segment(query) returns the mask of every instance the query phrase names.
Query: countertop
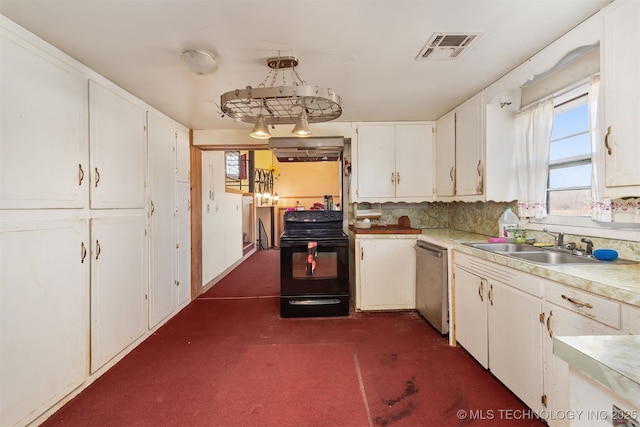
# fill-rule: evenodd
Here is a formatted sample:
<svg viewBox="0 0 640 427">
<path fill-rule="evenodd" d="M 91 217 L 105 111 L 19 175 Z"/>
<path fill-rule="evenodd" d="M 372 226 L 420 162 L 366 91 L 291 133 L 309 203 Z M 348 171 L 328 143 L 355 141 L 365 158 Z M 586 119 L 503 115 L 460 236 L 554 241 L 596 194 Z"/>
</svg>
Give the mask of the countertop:
<svg viewBox="0 0 640 427">
<path fill-rule="evenodd" d="M 544 265 L 535 264 L 467 246 L 463 243 L 486 242 L 489 236 L 453 230 L 441 229 L 423 229 L 421 234 L 418 238 L 429 242 L 513 268 L 541 277 L 561 283 L 635 306 L 640 308 L 640 263 L 623 265 L 617 264 L 598 264 Z"/>
<path fill-rule="evenodd" d="M 614 393 L 637 407 L 640 407 L 640 357 L 638 357 L 638 349 L 640 349 L 640 335 L 623 335 L 621 336 L 588 336 L 554 337 L 554 354 L 565 361 L 572 367 L 606 387 Z"/>
</svg>

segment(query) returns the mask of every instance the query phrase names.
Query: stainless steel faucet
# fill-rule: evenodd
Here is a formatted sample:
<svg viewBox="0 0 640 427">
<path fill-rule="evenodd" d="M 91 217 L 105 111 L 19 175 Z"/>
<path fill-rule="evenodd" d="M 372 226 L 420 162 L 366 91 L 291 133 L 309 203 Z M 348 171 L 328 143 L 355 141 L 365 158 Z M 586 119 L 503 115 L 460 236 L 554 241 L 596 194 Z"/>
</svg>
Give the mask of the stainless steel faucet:
<svg viewBox="0 0 640 427">
<path fill-rule="evenodd" d="M 585 254 L 588 255 L 592 255 L 593 253 L 593 242 L 590 240 L 585 238 L 581 238 L 581 242 L 586 243 L 586 250 Z"/>
<path fill-rule="evenodd" d="M 556 234 L 549 232 L 547 228 L 545 228 L 541 231 L 550 235 L 554 238 L 555 246 L 558 248 L 562 248 L 564 243 L 564 233 L 560 232 Z"/>
</svg>

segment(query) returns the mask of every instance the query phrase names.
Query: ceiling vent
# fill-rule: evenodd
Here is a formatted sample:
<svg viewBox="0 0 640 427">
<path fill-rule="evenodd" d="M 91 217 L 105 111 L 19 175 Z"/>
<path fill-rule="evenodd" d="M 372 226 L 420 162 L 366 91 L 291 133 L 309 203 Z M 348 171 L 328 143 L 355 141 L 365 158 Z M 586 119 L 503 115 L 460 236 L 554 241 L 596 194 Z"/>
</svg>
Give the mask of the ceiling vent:
<svg viewBox="0 0 640 427">
<path fill-rule="evenodd" d="M 468 50 L 473 41 L 480 37 L 481 33 L 434 33 L 415 59 L 419 61 L 424 60 L 454 60 L 460 57 L 464 52 Z"/>
</svg>

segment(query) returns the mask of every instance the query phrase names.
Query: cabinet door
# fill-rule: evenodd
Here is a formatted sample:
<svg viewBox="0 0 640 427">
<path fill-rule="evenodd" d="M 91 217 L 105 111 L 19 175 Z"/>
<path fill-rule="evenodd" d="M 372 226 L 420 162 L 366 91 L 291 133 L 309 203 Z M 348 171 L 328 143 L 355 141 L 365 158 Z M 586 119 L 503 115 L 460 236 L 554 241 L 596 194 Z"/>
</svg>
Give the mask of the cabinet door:
<svg viewBox="0 0 640 427">
<path fill-rule="evenodd" d="M 190 187 L 189 183 L 179 182 L 177 186 L 177 211 L 176 215 L 177 237 L 177 252 L 178 250 L 177 259 L 178 295 L 178 304 L 181 305 L 190 300 L 191 292 L 191 263 L 190 208 Z"/>
<path fill-rule="evenodd" d="M 415 239 L 395 239 L 386 238 L 382 239 L 358 239 L 356 255 L 359 267 L 357 272 L 360 296 L 361 310 L 415 309 Z"/>
<path fill-rule="evenodd" d="M 640 2 L 632 0 L 620 4 L 604 16 L 604 34 L 603 65 L 605 109 L 605 132 L 609 130 L 604 141 L 611 148 L 610 153 L 605 147 L 605 185 L 609 187 L 640 185 L 640 168 L 637 163 L 640 158 L 640 145 L 637 140 L 640 133 L 640 83 L 638 77 L 640 73 Z M 633 195 L 630 193 L 623 196 Z"/>
<path fill-rule="evenodd" d="M 150 200 L 149 204 L 150 224 L 150 266 L 149 289 L 149 328 L 153 327 L 173 312 L 177 305 L 177 293 L 176 288 L 177 278 L 175 272 L 176 258 L 176 247 L 174 219 L 176 209 L 174 187 L 175 189 L 175 124 L 164 117 L 149 113 L 149 176 Z"/>
<path fill-rule="evenodd" d="M 542 327 L 540 317 L 542 310 L 542 303 L 540 299 L 498 282 L 489 282 L 489 319 L 489 370 L 526 404 L 535 411 L 542 410 L 541 401 L 543 390 Z"/>
<path fill-rule="evenodd" d="M 417 198 L 421 200 L 425 200 L 435 195 L 435 187 L 434 183 L 435 175 L 433 165 L 434 157 L 433 134 L 433 126 L 424 124 L 409 124 L 405 125 L 396 125 L 395 135 L 396 145 L 395 157 L 396 167 L 396 198 Z"/>
<path fill-rule="evenodd" d="M 482 96 L 476 96 L 456 110 L 456 149 L 455 153 L 456 161 L 456 195 L 477 195 L 483 193 L 483 166 L 482 162 L 483 138 L 483 100 Z"/>
<path fill-rule="evenodd" d="M 85 208 L 88 183 L 88 162 L 86 88 L 86 79 L 81 72 L 64 62 L 30 44 L 3 28 L 0 39 L 0 50 L 3 56 L 0 65 L 0 208 Z"/>
<path fill-rule="evenodd" d="M 455 113 L 451 112 L 437 121 L 436 128 L 436 190 L 438 196 L 451 196 L 455 195 L 455 154 L 456 150 L 455 145 Z"/>
<path fill-rule="evenodd" d="M 178 128 L 176 135 L 177 135 L 176 148 L 176 165 L 177 181 L 189 183 L 190 181 L 190 144 L 189 133 L 187 129 Z"/>
<path fill-rule="evenodd" d="M 146 147 L 146 112 L 141 107 L 93 81 L 89 83 L 91 178 L 91 207 L 95 209 L 106 208 L 145 208 Z"/>
<path fill-rule="evenodd" d="M 358 126 L 357 155 L 356 161 L 357 175 L 357 181 L 356 196 L 361 199 L 372 198 L 384 198 L 389 199 L 395 197 L 395 184 L 396 180 L 395 169 L 395 126 L 391 125 Z"/>
<path fill-rule="evenodd" d="M 0 358 L 0 426 L 26 425 L 84 382 L 88 374 L 89 294 L 88 227 L 86 220 L 63 220 L 53 219 L 0 222 L 0 246 L 2 250 L 0 261 Z"/>
<path fill-rule="evenodd" d="M 584 316 L 577 314 L 553 304 L 545 303 L 544 308 L 546 319 L 545 328 L 543 332 L 544 356 L 544 385 L 547 404 L 545 409 L 550 413 L 558 413 L 570 407 L 569 380 L 569 367 L 567 363 L 553 354 L 553 336 L 608 335 L 614 335 L 620 332 L 595 322 Z M 551 419 L 547 421 L 551 427 L 570 425 L 569 419 Z"/>
<path fill-rule="evenodd" d="M 484 368 L 488 368 L 488 341 L 487 318 L 487 302 L 489 289 L 487 281 L 458 267 L 455 269 L 454 282 L 455 308 L 455 333 L 456 339 Z"/>
<path fill-rule="evenodd" d="M 146 299 L 148 260 L 148 247 L 146 233 L 146 217 L 143 210 L 138 215 L 119 217 L 105 217 L 91 219 L 91 372 L 93 373 L 145 333 L 147 316 Z"/>
</svg>

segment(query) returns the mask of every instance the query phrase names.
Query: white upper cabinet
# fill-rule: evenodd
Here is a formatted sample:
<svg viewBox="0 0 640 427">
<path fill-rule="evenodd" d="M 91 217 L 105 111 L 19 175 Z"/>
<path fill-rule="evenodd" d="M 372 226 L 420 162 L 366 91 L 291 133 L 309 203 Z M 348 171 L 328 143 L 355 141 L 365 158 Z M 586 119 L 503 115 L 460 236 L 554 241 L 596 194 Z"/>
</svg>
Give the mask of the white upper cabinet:
<svg viewBox="0 0 640 427">
<path fill-rule="evenodd" d="M 138 104 L 91 80 L 89 86 L 91 181 L 91 208 L 145 208 L 146 143 L 146 111 Z"/>
<path fill-rule="evenodd" d="M 483 154 L 484 142 L 483 138 L 484 132 L 483 98 L 480 94 L 465 103 L 456 110 L 456 149 L 455 153 L 456 165 L 456 195 L 479 195 L 484 193 L 484 173 Z"/>
<path fill-rule="evenodd" d="M 616 3 L 604 16 L 604 45 L 602 59 L 602 66 L 605 112 L 604 131 L 605 185 L 604 193 L 612 197 L 637 196 L 640 189 L 640 83 L 639 79 L 640 73 L 640 1 L 630 0 Z"/>
<path fill-rule="evenodd" d="M 355 200 L 375 202 L 416 202 L 433 200 L 435 195 L 435 177 L 434 164 L 433 125 L 426 123 L 368 123 L 357 126 L 358 136 L 354 151 L 355 183 Z"/>
<path fill-rule="evenodd" d="M 484 93 L 480 93 L 438 120 L 436 124 L 436 189 L 438 199 L 445 201 L 511 201 L 515 199 L 517 178 L 514 153 L 515 135 L 515 112 L 499 102 L 485 102 Z M 509 91 L 506 95 L 515 100 L 508 105 L 515 105 L 519 91 Z"/>
<path fill-rule="evenodd" d="M 438 120 L 436 124 L 437 131 L 436 136 L 436 188 L 437 196 L 455 196 L 455 154 L 456 150 L 455 129 L 455 123 L 456 117 L 455 112 L 450 112 Z"/>
<path fill-rule="evenodd" d="M 177 181 L 189 183 L 190 181 L 190 141 L 188 129 L 178 128 L 177 132 L 176 151 L 176 165 Z"/>
<path fill-rule="evenodd" d="M 6 28 L 1 28 L 0 44 L 2 59 L 0 63 L 0 190 L 0 208 L 7 209 L 54 208 L 85 208 L 86 193 L 88 186 L 86 79 L 80 69 L 27 42 Z"/>
</svg>

